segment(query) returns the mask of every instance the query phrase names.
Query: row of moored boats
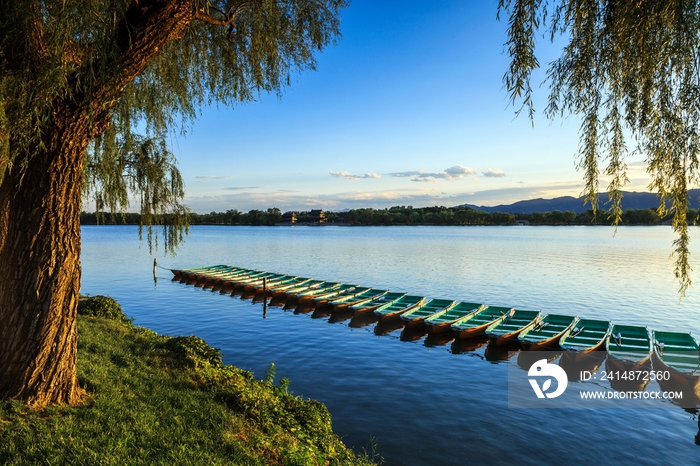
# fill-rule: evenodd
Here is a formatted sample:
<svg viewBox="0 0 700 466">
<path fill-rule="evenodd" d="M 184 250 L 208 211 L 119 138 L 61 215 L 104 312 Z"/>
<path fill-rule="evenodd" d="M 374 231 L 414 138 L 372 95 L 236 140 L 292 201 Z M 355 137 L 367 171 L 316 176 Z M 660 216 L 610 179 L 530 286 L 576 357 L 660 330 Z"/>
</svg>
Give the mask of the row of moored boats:
<svg viewBox="0 0 700 466">
<path fill-rule="evenodd" d="M 558 349 L 578 355 L 607 350 L 608 360 L 618 364 L 620 370 L 633 370 L 646 367 L 653 358 L 655 371 L 667 371 L 686 385 L 688 389 L 700 399 L 700 356 L 698 343 L 690 333 L 659 331 L 649 331 L 647 327 L 615 324 L 606 320 L 579 318 L 575 316 L 556 314 L 542 315 L 541 311 L 528 310 L 443 299 L 432 299 L 407 293 L 280 274 L 222 265 L 192 269 L 172 270 L 176 277 L 194 279 L 236 289 L 295 300 L 301 305 L 330 308 L 334 311 L 352 311 L 355 316 L 374 314 L 379 320 L 402 319 L 407 327 L 425 325 L 430 333 L 453 332 L 456 338 L 466 339 L 486 335 L 491 344 L 500 345 L 517 342 L 528 350 Z"/>
</svg>

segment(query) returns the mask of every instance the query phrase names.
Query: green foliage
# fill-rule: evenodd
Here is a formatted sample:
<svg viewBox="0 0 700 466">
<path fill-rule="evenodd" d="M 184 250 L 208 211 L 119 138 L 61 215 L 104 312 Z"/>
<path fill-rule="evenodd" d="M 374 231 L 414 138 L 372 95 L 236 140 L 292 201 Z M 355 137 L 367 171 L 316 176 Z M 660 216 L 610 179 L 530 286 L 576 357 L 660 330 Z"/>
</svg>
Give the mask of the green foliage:
<svg viewBox="0 0 700 466">
<path fill-rule="evenodd" d="M 679 282 L 681 297 L 691 284 L 688 246 L 689 242 L 687 214 L 689 187 L 698 183 L 700 175 L 700 69 L 697 65 L 697 45 L 700 38 L 700 8 L 697 1 L 651 1 L 623 0 L 619 1 L 561 0 L 546 2 L 539 0 L 499 0 L 499 11 L 509 15 L 507 50 L 513 60 L 503 79 L 513 101 L 522 100 L 522 105 L 533 115 L 531 73 L 540 66 L 534 54 L 537 31 L 542 30 L 552 39 L 561 35 L 567 42 L 560 57 L 548 66 L 547 79 L 551 90 L 546 112 L 549 117 L 570 113 L 581 115 L 579 166 L 584 172 L 586 198 L 596 211 L 600 170 L 609 178 L 608 191 L 612 202 L 607 212 L 615 225 L 622 221 L 621 188 L 628 182 L 625 156 L 631 152 L 645 155 L 652 181 L 650 185 L 660 196 L 658 214 L 663 217 L 670 213 L 677 238 L 674 242 L 675 274 Z M 626 135 L 631 135 L 632 146 L 630 151 Z"/>
<path fill-rule="evenodd" d="M 84 178 L 84 196 L 93 198 L 97 209 L 96 216 L 97 223 L 104 222 L 104 213 L 108 209 L 114 222 L 115 213 L 120 209 L 123 220 L 125 210 L 129 205 L 129 197 L 135 194 L 139 196 L 140 213 L 139 220 L 139 235 L 146 226 L 149 249 L 158 243 L 158 235 L 154 234 L 153 225 L 161 225 L 166 252 L 174 250 L 178 244 L 182 242 L 189 226 L 189 211 L 181 202 L 185 196 L 184 184 L 174 156 L 167 148 L 165 141 L 161 138 L 148 139 L 137 136 L 126 138 L 116 138 L 111 129 L 103 135 L 98 137 L 92 144 L 87 156 L 86 171 Z"/>
<path fill-rule="evenodd" d="M 162 346 L 166 337 L 116 321 L 81 317 L 78 321 L 78 375 L 81 386 L 88 391 L 85 405 L 74 407 L 58 407 L 35 411 L 20 402 L 7 402 L 0 405 L 0 465 L 45 464 L 222 464 L 251 465 L 290 464 L 369 465 L 369 459 L 355 456 L 332 431 L 329 411 L 320 403 L 292 395 L 283 389 L 255 379 L 251 373 L 230 366 L 184 365 Z"/>
<path fill-rule="evenodd" d="M 219 349 L 211 347 L 201 338 L 194 336 L 180 336 L 169 339 L 160 346 L 172 352 L 179 358 L 191 364 L 196 367 L 200 365 L 205 364 L 215 367 L 219 367 L 223 366 L 223 362 L 221 353 Z"/>
<path fill-rule="evenodd" d="M 78 303 L 78 314 L 87 316 L 104 318 L 122 321 L 130 321 L 122 311 L 121 305 L 115 300 L 109 296 L 97 295 L 95 296 L 81 297 Z"/>
<path fill-rule="evenodd" d="M 88 137 L 92 140 L 84 160 L 85 199 L 95 199 L 98 216 L 123 213 L 136 198 L 150 246 L 157 245 L 159 236 L 151 226 L 160 223 L 166 251 L 174 249 L 187 231 L 188 211 L 182 204 L 184 184 L 164 141 L 168 134 L 186 129 L 202 106 L 213 104 L 235 105 L 269 93 L 281 96 L 293 73 L 316 68 L 315 53 L 339 39 L 340 10 L 347 5 L 346 0 L 199 0 L 148 4 L 126 0 L 18 1 L 3 3 L 0 19 L 0 182 L 6 169 L 23 170 L 35 156 L 47 150 L 47 141 L 60 135 L 51 134 L 57 107 L 87 109 Z M 161 22 L 177 18 L 183 31 L 170 35 L 169 27 L 146 23 L 155 17 Z M 143 49 L 134 44 L 139 33 L 147 39 L 157 36 L 161 42 L 145 40 Z M 71 141 L 79 147 L 89 142 Z"/>
</svg>

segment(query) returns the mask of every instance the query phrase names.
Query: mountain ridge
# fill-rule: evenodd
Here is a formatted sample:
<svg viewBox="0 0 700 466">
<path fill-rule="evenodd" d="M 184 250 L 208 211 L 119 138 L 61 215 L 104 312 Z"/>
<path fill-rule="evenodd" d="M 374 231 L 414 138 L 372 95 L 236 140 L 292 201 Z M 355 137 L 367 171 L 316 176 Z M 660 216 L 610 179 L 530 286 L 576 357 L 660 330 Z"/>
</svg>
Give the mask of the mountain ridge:
<svg viewBox="0 0 700 466">
<path fill-rule="evenodd" d="M 564 196 L 550 199 L 541 198 L 517 201 L 511 204 L 503 204 L 495 206 L 479 206 L 471 204 L 463 204 L 462 206 L 491 213 L 498 212 L 516 214 L 531 214 L 535 212 L 548 212 L 556 210 L 582 213 L 591 209 L 590 204 L 584 204 L 584 197 Z M 656 209 L 659 205 L 659 199 L 655 193 L 645 192 L 630 192 L 622 191 L 623 196 L 621 204 L 623 211 L 627 209 Z M 700 195 L 700 189 L 689 190 L 690 208 L 698 209 L 698 199 Z M 608 193 L 599 193 L 599 208 L 603 210 L 607 209 L 608 199 Z"/>
</svg>

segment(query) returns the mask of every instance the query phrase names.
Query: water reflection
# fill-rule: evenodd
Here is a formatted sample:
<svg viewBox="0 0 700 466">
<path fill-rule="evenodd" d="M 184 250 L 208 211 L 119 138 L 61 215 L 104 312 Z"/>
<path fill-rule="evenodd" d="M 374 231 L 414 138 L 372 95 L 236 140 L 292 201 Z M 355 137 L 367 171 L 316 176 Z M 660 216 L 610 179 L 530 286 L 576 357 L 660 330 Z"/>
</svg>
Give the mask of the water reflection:
<svg viewBox="0 0 700 466">
<path fill-rule="evenodd" d="M 517 359 L 517 364 L 523 371 L 528 371 L 534 363 L 542 359 L 546 359 L 548 363 L 553 361 L 562 355 L 562 351 L 552 350 L 540 350 L 536 351 L 519 351 Z"/>
<path fill-rule="evenodd" d="M 456 338 L 452 332 L 439 332 L 437 333 L 429 333 L 424 342 L 424 346 L 431 347 L 444 346 L 453 341 Z"/>
<path fill-rule="evenodd" d="M 408 342 L 412 341 L 416 341 L 422 338 L 428 334 L 428 329 L 424 326 L 415 326 L 411 327 L 405 327 L 402 331 L 400 335 L 400 340 Z"/>
<path fill-rule="evenodd" d="M 283 297 L 274 297 L 270 300 L 269 305 L 275 307 L 284 307 L 286 303 L 286 299 Z"/>
<path fill-rule="evenodd" d="M 564 351 L 558 364 L 563 368 L 567 375 L 569 381 L 572 382 L 581 380 L 581 375 L 585 373 L 592 373 L 596 372 L 607 356 L 607 351 L 595 351 L 584 353 L 573 351 Z"/>
<path fill-rule="evenodd" d="M 483 347 L 488 341 L 488 337 L 485 335 L 481 335 L 466 339 L 455 339 L 451 346 L 451 352 L 454 354 L 459 354 L 471 352 Z"/>
<path fill-rule="evenodd" d="M 311 318 L 316 319 L 324 318 L 330 316 L 332 313 L 332 308 L 324 307 L 320 307 L 322 308 L 315 308 L 311 316 Z"/>
<path fill-rule="evenodd" d="M 605 363 L 605 370 L 609 375 L 607 378 L 612 388 L 618 391 L 624 392 L 631 391 L 644 391 L 649 382 L 649 377 L 638 377 L 637 374 L 639 373 L 648 375 L 651 370 L 651 360 L 649 359 L 641 363 L 633 363 L 620 360 L 608 354 Z"/>
<path fill-rule="evenodd" d="M 346 321 L 353 318 L 354 314 L 353 310 L 345 309 L 346 310 L 337 311 L 333 312 L 328 321 L 330 323 L 337 323 Z"/>
<path fill-rule="evenodd" d="M 375 335 L 381 336 L 389 334 L 397 330 L 404 328 L 405 324 L 404 320 L 398 319 L 391 319 L 387 320 L 380 320 L 375 327 L 374 331 Z"/>
<path fill-rule="evenodd" d="M 380 320 L 375 314 L 362 315 L 354 316 L 354 312 L 345 310 L 347 311 L 339 311 L 341 312 L 350 313 L 352 318 L 348 324 L 349 327 L 355 328 L 359 328 L 364 327 L 375 324 Z M 335 312 L 334 315 L 339 314 L 339 312 Z"/>
<path fill-rule="evenodd" d="M 697 376 L 686 376 L 674 371 L 663 370 L 655 366 L 655 373 L 657 376 L 656 380 L 663 391 L 666 392 L 680 393 L 683 397 L 679 398 L 672 398 L 671 401 L 682 408 L 689 409 L 694 409 L 700 407 L 700 388 Z"/>
<path fill-rule="evenodd" d="M 490 341 L 489 342 L 484 353 L 485 360 L 492 362 L 505 361 L 511 358 L 520 351 L 521 347 L 518 343 L 512 342 L 508 342 L 501 344 L 495 344 Z"/>
</svg>

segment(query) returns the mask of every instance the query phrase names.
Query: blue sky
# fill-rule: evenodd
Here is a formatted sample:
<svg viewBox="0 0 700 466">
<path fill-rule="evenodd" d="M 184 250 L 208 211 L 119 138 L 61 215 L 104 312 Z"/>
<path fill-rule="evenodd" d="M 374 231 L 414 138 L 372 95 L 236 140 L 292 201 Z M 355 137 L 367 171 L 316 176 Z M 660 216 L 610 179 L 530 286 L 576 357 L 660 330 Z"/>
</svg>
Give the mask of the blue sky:
<svg viewBox="0 0 700 466">
<path fill-rule="evenodd" d="M 509 61 L 504 52 L 506 20 L 496 21 L 497 1 L 466 0 L 436 1 L 353 0 L 342 16 L 342 39 L 318 55 L 318 70 L 297 73 L 281 98 L 265 94 L 256 101 L 229 108 L 206 108 L 185 136 L 172 136 L 171 146 L 179 161 L 187 188 L 186 204 L 195 212 L 279 208 L 284 211 L 320 208 L 339 211 L 346 208 L 475 204 L 494 205 L 525 199 L 580 194 L 583 187 L 574 156 L 578 145 L 578 119 L 572 117 L 550 121 L 543 117 L 548 87 L 542 86 L 543 72 L 535 76 L 537 113 L 534 128 L 525 115 L 516 118 L 501 80 Z M 648 182 L 643 163 L 630 160 L 630 190 L 644 191 Z M 541 40 L 540 63 L 547 63 L 558 55 L 557 47 Z"/>
</svg>

